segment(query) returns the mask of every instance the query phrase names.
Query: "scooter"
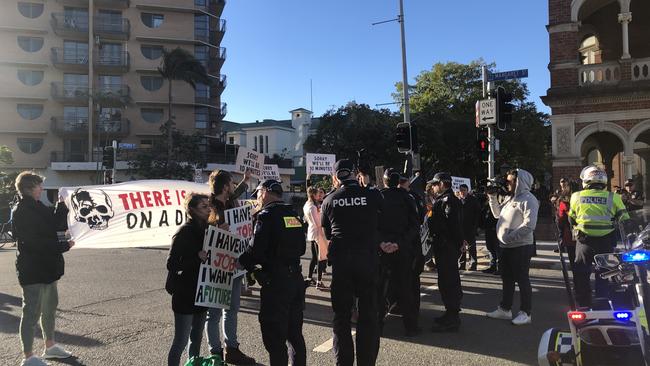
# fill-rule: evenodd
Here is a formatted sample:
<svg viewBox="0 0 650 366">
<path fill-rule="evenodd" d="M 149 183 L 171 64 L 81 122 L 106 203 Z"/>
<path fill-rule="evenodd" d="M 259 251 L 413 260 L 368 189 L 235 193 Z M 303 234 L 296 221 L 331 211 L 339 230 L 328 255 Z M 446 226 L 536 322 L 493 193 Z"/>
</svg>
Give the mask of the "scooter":
<svg viewBox="0 0 650 366">
<path fill-rule="evenodd" d="M 538 350 L 538 365 L 543 366 L 576 365 L 580 366 L 605 365 L 639 365 L 650 366 L 650 354 L 648 326 L 646 318 L 647 308 L 650 304 L 650 288 L 647 281 L 647 267 L 650 262 L 650 210 L 641 210 L 634 213 L 629 221 L 619 227 L 623 246 L 612 253 L 596 255 L 594 259 L 596 266 L 596 275 L 608 281 L 610 289 L 608 298 L 595 298 L 591 308 L 577 308 L 560 242 L 558 242 L 564 280 L 569 299 L 570 311 L 566 313 L 570 330 L 549 329 L 542 336 Z M 626 235 L 625 227 L 632 229 L 630 234 Z"/>
</svg>

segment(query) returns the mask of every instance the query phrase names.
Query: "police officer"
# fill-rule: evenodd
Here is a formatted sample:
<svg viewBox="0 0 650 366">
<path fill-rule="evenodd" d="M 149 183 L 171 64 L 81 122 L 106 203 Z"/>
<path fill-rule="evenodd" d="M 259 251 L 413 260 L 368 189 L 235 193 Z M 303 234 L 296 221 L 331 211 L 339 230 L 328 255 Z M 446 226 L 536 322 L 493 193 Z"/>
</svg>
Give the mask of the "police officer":
<svg viewBox="0 0 650 366">
<path fill-rule="evenodd" d="M 570 203 L 569 220 L 577 234 L 575 264 L 573 270 L 576 299 L 579 306 L 590 307 L 592 298 L 590 280 L 593 259 L 596 254 L 608 253 L 612 251 L 616 244 L 615 229 L 615 223 L 624 221 L 630 218 L 623 203 L 620 195 L 606 190 L 607 182 L 607 176 L 605 172 L 594 166 L 588 166 L 582 170 L 580 176 L 584 190 L 572 194 Z M 596 297 L 607 297 L 607 281 L 596 275 Z"/>
<path fill-rule="evenodd" d="M 271 366 L 287 366 L 289 356 L 286 342 L 289 342 L 293 350 L 291 354 L 291 364 L 298 366 L 306 365 L 306 347 L 302 332 L 305 290 L 300 263 L 301 256 L 305 253 L 306 241 L 302 223 L 292 206 L 282 202 L 282 185 L 276 180 L 265 180 L 259 184 L 255 191 L 261 210 L 254 214 L 254 235 L 247 251 L 240 256 L 239 262 L 261 285 L 259 318 L 264 346 L 269 353 Z"/>
<path fill-rule="evenodd" d="M 414 200 L 405 189 L 399 187 L 401 176 L 400 171 L 390 168 L 384 172 L 383 181 L 386 188 L 382 189 L 381 193 L 384 199 L 380 221 L 380 233 L 382 241 L 397 244 L 395 253 L 380 253 L 382 270 L 380 290 L 380 321 L 383 322 L 384 314 L 395 301 L 403 317 L 406 335 L 413 336 L 419 333 L 417 325 L 418 310 L 412 289 L 413 267 L 418 248 L 414 244 L 419 235 L 419 223 L 417 210 Z"/>
<path fill-rule="evenodd" d="M 627 179 L 624 185 L 624 190 L 621 191 L 622 196 L 622 200 L 628 212 L 631 212 L 643 208 L 644 200 L 643 194 L 639 191 L 635 190 L 635 185 L 633 179 Z"/>
<path fill-rule="evenodd" d="M 432 239 L 435 260 L 438 270 L 438 286 L 446 310 L 444 314 L 436 319 L 431 331 L 436 332 L 451 332 L 459 330 L 462 292 L 458 266 L 458 259 L 463 247 L 462 233 L 460 223 L 460 203 L 451 188 L 451 177 L 449 173 L 440 172 L 435 174 L 434 178 L 430 181 L 435 197 L 433 204 L 432 212 L 427 221 Z"/>
<path fill-rule="evenodd" d="M 357 324 L 357 365 L 362 366 L 375 364 L 379 346 L 379 327 L 377 307 L 377 283 L 379 263 L 378 252 L 380 243 L 378 229 L 382 199 L 379 191 L 361 187 L 355 179 L 352 162 L 346 158 L 335 163 L 333 181 L 338 188 L 325 198 L 322 206 L 321 221 L 326 237 L 330 242 L 328 258 L 332 266 L 331 299 L 334 315 L 333 325 L 334 341 L 333 346 L 338 365 L 353 365 L 355 357 L 350 322 L 354 296 L 358 297 L 359 314 Z"/>
</svg>

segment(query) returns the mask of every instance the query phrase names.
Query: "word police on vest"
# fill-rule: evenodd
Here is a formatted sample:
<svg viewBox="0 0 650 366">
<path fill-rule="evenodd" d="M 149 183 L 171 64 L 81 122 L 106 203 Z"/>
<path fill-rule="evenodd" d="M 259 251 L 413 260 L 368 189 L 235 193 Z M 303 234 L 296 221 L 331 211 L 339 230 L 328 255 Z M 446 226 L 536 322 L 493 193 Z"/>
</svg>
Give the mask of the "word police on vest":
<svg viewBox="0 0 650 366">
<path fill-rule="evenodd" d="M 367 198 L 365 197 L 350 197 L 348 198 L 344 198 L 333 200 L 333 207 L 342 206 L 340 207 L 347 206 L 366 206 L 367 204 Z"/>
</svg>

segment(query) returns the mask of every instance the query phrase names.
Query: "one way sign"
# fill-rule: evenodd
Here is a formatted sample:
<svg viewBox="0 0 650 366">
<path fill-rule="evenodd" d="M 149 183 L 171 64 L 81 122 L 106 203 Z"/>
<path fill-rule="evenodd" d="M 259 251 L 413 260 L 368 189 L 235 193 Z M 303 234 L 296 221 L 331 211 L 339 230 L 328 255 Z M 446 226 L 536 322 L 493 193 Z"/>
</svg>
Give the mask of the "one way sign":
<svg viewBox="0 0 650 366">
<path fill-rule="evenodd" d="M 486 99 L 484 100 L 477 101 L 476 106 L 476 126 L 495 124 L 496 122 L 496 99 Z"/>
</svg>

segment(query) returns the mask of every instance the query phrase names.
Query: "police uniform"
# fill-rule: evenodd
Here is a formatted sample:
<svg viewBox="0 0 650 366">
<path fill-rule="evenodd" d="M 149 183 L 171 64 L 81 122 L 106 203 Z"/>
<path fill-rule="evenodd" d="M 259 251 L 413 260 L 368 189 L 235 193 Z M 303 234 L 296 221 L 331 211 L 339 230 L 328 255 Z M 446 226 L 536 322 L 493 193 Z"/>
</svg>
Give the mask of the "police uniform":
<svg viewBox="0 0 650 366">
<path fill-rule="evenodd" d="M 446 310 L 445 314 L 437 320 L 432 331 L 456 331 L 460 324 L 459 314 L 461 307 L 462 290 L 458 267 L 458 260 L 463 239 L 460 223 L 460 202 L 451 188 L 445 191 L 434 200 L 432 210 L 427 222 L 432 239 L 435 262 L 438 269 L 438 285 L 442 300 Z M 451 182 L 451 177 L 445 173 L 438 173 L 430 183 Z"/>
<path fill-rule="evenodd" d="M 269 353 L 271 366 L 288 365 L 289 357 L 286 342 L 290 343 L 293 349 L 291 353 L 291 364 L 301 366 L 306 364 L 306 345 L 302 334 L 303 314 L 305 299 L 305 286 L 300 265 L 300 258 L 305 253 L 306 241 L 302 223 L 292 206 L 280 201 L 265 204 L 254 216 L 254 234 L 249 247 L 239 258 L 240 264 L 249 271 L 253 273 L 253 277 L 261 284 L 259 318 L 264 346 Z M 282 190 L 279 182 L 268 180 L 261 183 L 257 190 L 264 189 L 281 194 Z"/>
<path fill-rule="evenodd" d="M 379 325 L 377 315 L 377 291 L 379 239 L 378 235 L 379 215 L 381 207 L 381 195 L 378 191 L 361 187 L 352 175 L 353 165 L 349 160 L 344 159 L 337 162 L 334 167 L 338 177 L 343 182 L 339 188 L 326 197 L 321 208 L 321 221 L 326 237 L 330 242 L 328 258 L 332 266 L 331 299 L 334 315 L 333 325 L 334 341 L 334 350 L 338 365 L 353 365 L 355 356 L 350 323 L 354 297 L 358 296 L 357 347 L 357 366 L 374 365 L 379 347 Z"/>
<path fill-rule="evenodd" d="M 414 252 L 414 259 L 412 265 L 412 272 L 411 289 L 418 313 L 420 308 L 420 286 L 421 288 L 420 276 L 423 271 L 425 262 L 425 258 L 422 252 L 422 245 L 420 233 L 423 221 L 426 215 L 426 209 L 424 201 L 420 196 L 420 195 L 412 190 L 409 190 L 408 193 L 417 209 L 417 235 L 414 240 L 413 244 Z"/>
<path fill-rule="evenodd" d="M 574 228 L 578 232 L 576 244 L 576 256 L 573 270 L 576 299 L 580 306 L 591 307 L 591 292 L 590 279 L 593 259 L 596 254 L 608 253 L 612 251 L 616 244 L 615 223 L 630 219 L 620 195 L 606 190 L 603 183 L 602 189 L 586 189 L 572 194 L 570 203 L 569 218 Z M 602 279 L 597 274 L 596 279 L 596 297 L 607 297 L 607 281 Z"/>
<path fill-rule="evenodd" d="M 382 212 L 380 216 L 380 234 L 382 242 L 398 243 L 398 251 L 389 254 L 380 252 L 381 264 L 381 278 L 379 292 L 380 300 L 379 318 L 381 322 L 390 306 L 396 302 L 402 314 L 407 335 L 414 335 L 417 331 L 417 324 L 418 310 L 412 289 L 413 265 L 419 247 L 414 245 L 415 241 L 419 238 L 419 221 L 417 217 L 417 209 L 414 201 L 407 191 L 397 186 L 400 178 L 400 173 L 393 169 L 387 169 L 384 175 L 384 180 L 388 187 L 380 191 L 383 197 Z"/>
</svg>

